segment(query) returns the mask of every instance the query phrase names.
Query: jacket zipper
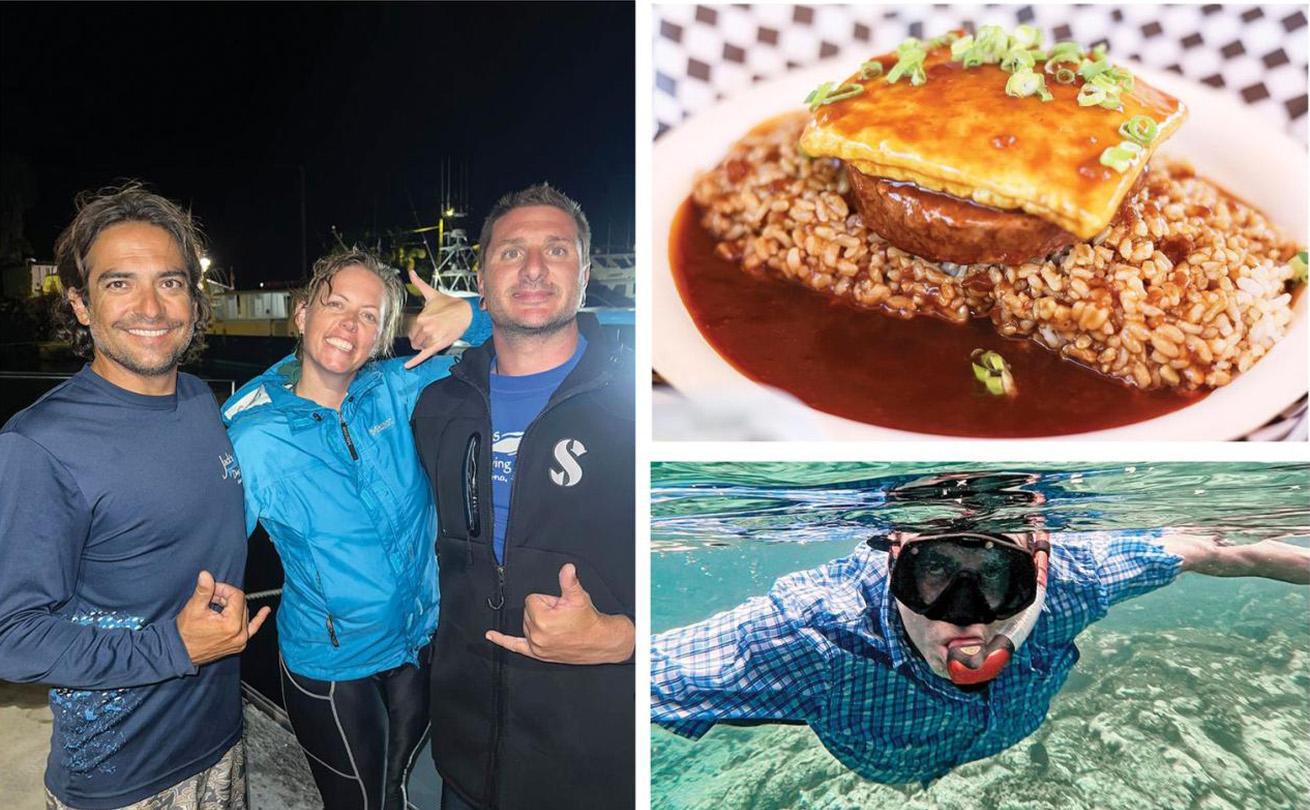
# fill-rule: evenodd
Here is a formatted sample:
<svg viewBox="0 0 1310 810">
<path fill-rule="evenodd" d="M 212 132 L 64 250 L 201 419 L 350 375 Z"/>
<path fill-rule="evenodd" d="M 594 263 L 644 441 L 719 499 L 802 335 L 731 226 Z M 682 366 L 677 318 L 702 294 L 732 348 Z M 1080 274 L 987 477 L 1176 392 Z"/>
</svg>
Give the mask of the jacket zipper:
<svg viewBox="0 0 1310 810">
<path fill-rule="evenodd" d="M 321 582 L 321 575 L 316 566 L 315 571 L 315 576 L 319 591 L 324 601 L 324 607 L 326 615 L 326 628 L 331 643 L 334 648 L 339 648 L 339 641 L 335 632 L 333 617 L 327 606 L 326 594 Z"/>
<path fill-rule="evenodd" d="M 339 640 L 336 634 L 333 617 L 327 606 L 326 593 L 321 582 L 321 575 L 316 567 L 315 574 L 320 594 L 323 598 L 326 617 L 325 625 L 330 642 L 335 649 L 340 647 Z M 358 462 L 359 458 L 344 419 L 338 412 L 340 428 L 347 448 L 353 460 Z M 314 413 L 316 421 L 320 418 L 318 413 Z M 353 395 L 346 400 L 349 401 L 353 399 Z"/>
<path fill-rule="evenodd" d="M 358 461 L 359 457 L 344 418 L 339 418 L 339 424 L 346 446 L 353 461 Z"/>
<path fill-rule="evenodd" d="M 495 687 L 493 734 L 489 750 L 488 767 L 484 777 L 484 787 L 488 808 L 497 808 L 497 788 L 496 777 L 500 745 L 503 737 L 505 677 L 504 672 L 506 650 L 497 646 L 493 653 L 493 683 Z M 494 623 L 498 632 L 505 633 L 503 609 L 504 601 L 505 565 L 495 556 L 495 511 L 492 503 L 489 517 L 488 548 L 497 576 L 495 596 L 486 598 L 487 606 L 494 611 Z M 486 407 L 488 436 L 492 435 L 490 426 L 491 414 L 489 394 L 473 387 L 482 395 Z M 476 478 L 473 482 L 473 492 L 478 491 Z M 487 454 L 492 455 L 493 451 L 489 446 Z M 511 508 L 513 485 L 511 484 Z"/>
<path fill-rule="evenodd" d="M 343 410 L 345 405 L 353 402 L 355 396 L 351 393 L 345 399 L 341 407 L 337 410 L 339 423 L 345 444 L 353 461 L 359 461 L 359 457 L 347 426 Z"/>
<path fill-rule="evenodd" d="M 475 433 L 467 440 L 463 468 L 463 488 L 466 531 L 465 542 L 467 561 L 470 569 L 474 563 L 471 539 L 481 535 L 480 510 L 477 488 L 478 466 L 481 442 L 479 433 Z"/>
<path fill-rule="evenodd" d="M 485 779 L 488 807 L 497 808 L 497 782 L 495 778 L 505 723 L 505 694 L 508 685 L 504 683 L 504 661 L 507 651 L 498 647 L 494 652 L 493 679 L 497 685 L 494 712 L 493 736 Z M 487 605 L 496 612 L 495 622 L 498 631 L 504 634 L 503 617 L 505 578 L 511 536 L 509 531 L 514 515 L 514 497 L 517 491 L 519 479 L 516 471 L 514 480 L 511 484 L 509 517 L 505 526 L 503 560 L 497 560 L 495 556 L 494 538 L 495 520 L 494 505 L 491 511 L 489 552 L 497 573 L 496 599 L 488 598 Z M 519 447 L 527 446 L 532 430 L 545 414 L 577 395 L 602 387 L 605 380 L 595 380 L 589 385 L 571 391 L 553 402 L 548 401 L 542 410 L 524 432 Z M 464 378 L 482 397 L 486 410 L 490 437 L 491 406 L 488 392 Z M 516 453 L 516 468 L 518 460 Z"/>
</svg>

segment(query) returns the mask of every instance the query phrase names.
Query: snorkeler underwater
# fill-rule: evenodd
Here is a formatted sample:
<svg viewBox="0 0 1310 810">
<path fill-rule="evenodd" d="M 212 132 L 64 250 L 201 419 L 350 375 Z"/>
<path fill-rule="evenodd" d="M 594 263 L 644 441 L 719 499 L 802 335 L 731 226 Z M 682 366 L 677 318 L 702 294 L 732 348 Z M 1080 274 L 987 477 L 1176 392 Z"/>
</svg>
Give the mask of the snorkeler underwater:
<svg viewBox="0 0 1310 810">
<path fill-rule="evenodd" d="M 651 807 L 656 808 L 1292 807 L 1310 793 L 1310 626 L 1310 466 L 1301 464 L 977 465 L 955 464 L 667 464 L 652 465 Z"/>
</svg>

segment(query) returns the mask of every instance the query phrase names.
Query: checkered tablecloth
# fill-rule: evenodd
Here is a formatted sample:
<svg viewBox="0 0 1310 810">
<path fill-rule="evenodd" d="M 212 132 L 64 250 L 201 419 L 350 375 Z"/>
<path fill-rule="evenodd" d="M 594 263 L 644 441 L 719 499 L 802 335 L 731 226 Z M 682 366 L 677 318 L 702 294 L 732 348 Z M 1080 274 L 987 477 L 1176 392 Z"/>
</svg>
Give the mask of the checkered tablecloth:
<svg viewBox="0 0 1310 810">
<path fill-rule="evenodd" d="M 844 53 L 857 60 L 892 50 L 907 36 L 931 37 L 958 27 L 971 31 L 984 24 L 999 24 L 1008 30 L 1021 23 L 1033 24 L 1055 40 L 1069 39 L 1088 45 L 1108 42 L 1111 57 L 1126 57 L 1156 69 L 1169 71 L 1228 93 L 1303 145 L 1307 143 L 1307 23 L 1310 11 L 1305 5 L 1234 6 L 1228 5 L 1157 6 L 948 6 L 923 4 L 878 6 L 778 5 L 655 5 L 652 18 L 654 83 L 653 120 L 656 138 L 697 112 L 751 85 Z M 1247 438 L 1305 440 L 1308 432 L 1305 397 Z"/>
</svg>

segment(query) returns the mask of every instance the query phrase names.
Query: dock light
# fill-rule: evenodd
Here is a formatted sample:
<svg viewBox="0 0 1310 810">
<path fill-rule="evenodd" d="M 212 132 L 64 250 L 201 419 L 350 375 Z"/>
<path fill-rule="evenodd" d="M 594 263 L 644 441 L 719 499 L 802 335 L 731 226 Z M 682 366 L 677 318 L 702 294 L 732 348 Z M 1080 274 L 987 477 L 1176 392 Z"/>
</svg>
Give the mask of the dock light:
<svg viewBox="0 0 1310 810">
<path fill-rule="evenodd" d="M 453 207 L 445 209 L 445 217 L 453 217 L 455 214 L 455 209 Z"/>
</svg>

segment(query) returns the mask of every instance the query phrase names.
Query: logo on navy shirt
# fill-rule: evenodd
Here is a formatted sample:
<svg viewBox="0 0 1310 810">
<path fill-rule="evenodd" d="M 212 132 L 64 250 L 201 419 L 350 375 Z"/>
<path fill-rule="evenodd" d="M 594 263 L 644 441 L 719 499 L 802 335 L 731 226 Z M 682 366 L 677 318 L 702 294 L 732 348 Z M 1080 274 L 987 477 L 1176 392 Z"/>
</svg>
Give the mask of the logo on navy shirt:
<svg viewBox="0 0 1310 810">
<path fill-rule="evenodd" d="M 583 443 L 575 439 L 563 439 L 554 446 L 554 457 L 559 466 L 550 468 L 549 473 L 552 482 L 561 487 L 570 487 L 579 483 L 583 475 L 583 471 L 577 460 L 587 452 Z"/>
<path fill-rule="evenodd" d="M 223 468 L 223 480 L 231 479 L 240 485 L 241 481 L 241 471 L 235 459 L 233 454 L 220 454 L 219 461 Z"/>
</svg>

